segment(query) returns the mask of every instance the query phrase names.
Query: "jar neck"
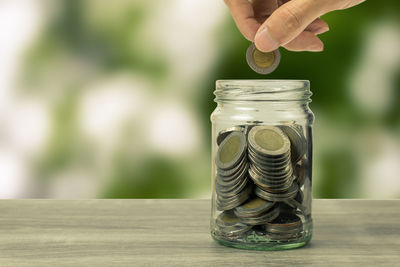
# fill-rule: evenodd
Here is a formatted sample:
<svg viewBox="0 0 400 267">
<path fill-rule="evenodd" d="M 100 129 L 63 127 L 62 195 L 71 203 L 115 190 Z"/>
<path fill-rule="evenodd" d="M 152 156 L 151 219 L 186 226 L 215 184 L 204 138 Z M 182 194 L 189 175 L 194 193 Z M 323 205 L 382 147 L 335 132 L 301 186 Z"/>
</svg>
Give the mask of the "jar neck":
<svg viewBox="0 0 400 267">
<path fill-rule="evenodd" d="M 257 102 L 257 104 L 262 104 L 259 102 L 264 102 L 270 106 L 281 107 L 285 105 L 290 106 L 307 106 L 311 99 L 312 94 L 309 88 L 309 81 L 301 80 L 218 80 L 216 83 L 216 89 L 214 93 L 216 97 L 215 100 L 219 105 L 234 105 L 245 106 Z"/>
</svg>

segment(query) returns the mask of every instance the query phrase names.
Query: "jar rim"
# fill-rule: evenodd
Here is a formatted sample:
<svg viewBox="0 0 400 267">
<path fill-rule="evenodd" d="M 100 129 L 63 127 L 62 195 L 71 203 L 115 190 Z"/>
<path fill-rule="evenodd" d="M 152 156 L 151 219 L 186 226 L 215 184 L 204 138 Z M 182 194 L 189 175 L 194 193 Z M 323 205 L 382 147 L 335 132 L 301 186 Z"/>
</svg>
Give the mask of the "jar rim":
<svg viewBox="0 0 400 267">
<path fill-rule="evenodd" d="M 216 89 L 214 92 L 216 102 L 221 101 L 302 101 L 311 102 L 310 98 L 312 94 L 310 90 L 310 82 L 307 80 L 273 80 L 259 79 L 253 80 L 247 79 L 249 80 L 216 80 Z"/>
</svg>

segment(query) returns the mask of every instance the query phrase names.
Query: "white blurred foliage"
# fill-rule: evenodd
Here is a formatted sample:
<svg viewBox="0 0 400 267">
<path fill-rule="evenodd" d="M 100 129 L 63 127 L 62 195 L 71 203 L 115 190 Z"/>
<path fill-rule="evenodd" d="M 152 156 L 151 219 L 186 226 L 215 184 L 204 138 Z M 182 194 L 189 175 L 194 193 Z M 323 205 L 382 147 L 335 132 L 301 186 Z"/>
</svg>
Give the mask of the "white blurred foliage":
<svg viewBox="0 0 400 267">
<path fill-rule="evenodd" d="M 39 153 L 46 143 L 50 133 L 50 116 L 45 102 L 38 99 L 20 99 L 19 101 L 11 105 L 10 109 L 5 113 L 3 113 L 4 117 L 3 120 L 4 126 L 3 133 L 3 137 L 9 147 L 27 156 L 31 156 Z"/>
<path fill-rule="evenodd" d="M 215 26 L 222 22 L 224 11 L 226 11 L 223 1 L 200 1 L 172 0 L 168 1 L 159 2 L 152 13 L 151 17 L 143 28 L 144 36 L 148 36 L 151 41 L 150 46 L 168 57 L 172 72 L 170 78 L 173 84 L 179 84 L 183 82 L 182 86 L 175 86 L 170 88 L 170 90 L 193 90 L 197 89 L 195 83 L 207 72 L 210 65 L 213 61 L 217 52 L 215 42 Z"/>
<path fill-rule="evenodd" d="M 29 176 L 26 162 L 22 154 L 18 153 L 14 150 L 2 147 L 0 150 L 0 198 L 11 198 L 19 196 L 24 193 L 24 185 L 28 183 Z"/>
<path fill-rule="evenodd" d="M 12 97 L 15 86 L 15 79 L 22 59 L 22 55 L 26 47 L 34 38 L 39 31 L 42 25 L 41 14 L 36 1 L 10 0 L 4 0 L 0 2 L 0 113 L 6 104 L 8 104 L 11 97 Z"/>
<path fill-rule="evenodd" d="M 400 67 L 400 29 L 392 20 L 384 20 L 369 26 L 361 51 L 359 63 L 354 67 L 355 73 L 351 76 L 350 83 L 350 95 L 358 108 L 369 116 L 380 118 L 392 107 L 395 95 L 395 91 L 399 89 L 395 85 L 398 71 Z M 360 167 L 360 173 L 362 189 L 362 193 L 365 197 L 372 198 L 385 198 L 398 197 L 400 194 L 400 181 L 399 177 L 400 169 L 400 140 L 399 136 L 393 136 L 386 130 L 377 131 L 375 128 L 366 128 L 359 131 L 350 138 L 357 140 L 355 149 Z"/>
<path fill-rule="evenodd" d="M 147 125 L 146 129 L 149 145 L 154 149 L 156 153 L 161 153 L 173 156 L 181 156 L 188 155 L 192 152 L 198 151 L 199 152 L 201 139 L 199 123 L 190 110 L 177 101 L 169 100 L 157 104 L 156 102 L 153 106 L 153 110 L 149 113 L 144 121 L 145 121 Z"/>
<path fill-rule="evenodd" d="M 400 65 L 400 27 L 391 21 L 382 21 L 372 25 L 368 30 L 361 51 L 361 56 L 358 64 L 354 67 L 355 73 L 352 74 L 350 82 L 351 88 L 350 93 L 354 103 L 366 113 L 371 114 L 381 115 L 391 107 L 394 93 L 396 89 L 395 84 L 397 71 Z"/>
<path fill-rule="evenodd" d="M 25 186 L 30 178 L 28 175 L 30 170 L 30 156 L 39 152 L 42 148 L 49 134 L 49 115 L 45 105 L 41 100 L 33 98 L 29 99 L 19 97 L 16 93 L 17 85 L 16 79 L 21 66 L 24 51 L 33 40 L 40 30 L 42 25 L 42 17 L 36 1 L 10 0 L 4 0 L 0 2 L 0 198 L 6 198 L 19 197 L 24 195 Z"/>
<path fill-rule="evenodd" d="M 105 145 L 107 143 L 116 141 L 122 126 L 126 124 L 128 119 L 142 114 L 149 100 L 147 95 L 151 88 L 145 82 L 140 79 L 134 79 L 132 74 L 124 73 L 119 74 L 99 81 L 84 90 L 78 109 L 80 127 L 85 131 L 83 132 L 98 142 Z"/>
<path fill-rule="evenodd" d="M 380 199 L 389 198 L 397 198 L 400 194 L 400 180 L 399 176 L 400 172 L 400 142 L 399 138 L 381 130 L 375 129 L 364 133 L 359 136 L 359 147 L 361 163 L 361 172 L 360 176 L 365 180 L 362 182 L 364 195 L 370 198 L 376 198 Z"/>
</svg>

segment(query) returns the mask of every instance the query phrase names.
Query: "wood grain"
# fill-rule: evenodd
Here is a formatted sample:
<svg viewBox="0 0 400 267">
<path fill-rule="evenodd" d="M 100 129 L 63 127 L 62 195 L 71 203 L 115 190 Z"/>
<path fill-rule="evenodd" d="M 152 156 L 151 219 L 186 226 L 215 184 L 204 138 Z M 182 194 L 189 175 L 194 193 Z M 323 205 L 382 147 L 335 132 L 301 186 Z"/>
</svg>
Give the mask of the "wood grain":
<svg viewBox="0 0 400 267">
<path fill-rule="evenodd" d="M 206 200 L 0 200 L 0 266 L 165 266 L 258 266 L 262 265 L 281 266 L 293 265 L 324 266 L 400 266 L 400 200 L 313 200 L 314 234 L 311 243 L 306 247 L 284 251 L 249 251 L 223 247 L 212 240 L 209 233 L 210 201 Z"/>
</svg>

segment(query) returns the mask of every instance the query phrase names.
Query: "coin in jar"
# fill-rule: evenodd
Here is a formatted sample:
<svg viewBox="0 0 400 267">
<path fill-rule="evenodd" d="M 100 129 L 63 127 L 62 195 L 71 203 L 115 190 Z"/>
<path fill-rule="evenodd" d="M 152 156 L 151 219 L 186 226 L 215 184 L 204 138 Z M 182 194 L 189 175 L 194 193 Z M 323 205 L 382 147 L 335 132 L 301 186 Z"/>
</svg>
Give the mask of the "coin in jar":
<svg viewBox="0 0 400 267">
<path fill-rule="evenodd" d="M 273 202 L 267 201 L 258 197 L 253 197 L 246 202 L 242 205 L 235 208 L 234 211 L 235 215 L 239 217 L 255 217 L 263 213 L 264 213 L 270 209 L 274 206 L 275 202 Z"/>
<path fill-rule="evenodd" d="M 272 221 L 279 216 L 279 211 L 280 213 L 279 206 L 275 206 L 275 207 L 269 210 L 268 211 L 257 216 L 251 217 L 239 217 L 239 220 L 243 223 L 250 225 L 261 225 L 266 223 L 267 222 Z"/>
<path fill-rule="evenodd" d="M 218 149 L 216 159 L 216 163 L 217 167 L 224 170 L 229 169 L 235 166 L 239 163 L 243 156 L 245 156 L 247 149 L 247 144 L 245 134 L 242 132 L 232 132 L 222 141 Z"/>
<path fill-rule="evenodd" d="M 227 236 L 235 236 L 240 235 L 246 232 L 252 228 L 252 226 L 241 223 L 238 217 L 235 216 L 232 211 L 224 211 L 217 217 L 216 222 L 217 230 L 221 233 Z"/>
<path fill-rule="evenodd" d="M 249 132 L 248 137 L 249 147 L 255 152 L 261 156 L 275 158 L 273 157 L 285 159 L 286 154 L 290 153 L 290 141 L 286 135 L 278 127 L 270 126 L 254 126 Z"/>
<path fill-rule="evenodd" d="M 297 184 L 298 183 L 292 183 L 291 187 L 285 192 L 273 193 L 263 190 L 259 187 L 255 187 L 255 194 L 259 197 L 269 201 L 277 201 L 275 202 L 282 201 L 287 201 L 287 200 L 295 198 L 298 192 L 299 188 Z"/>
<path fill-rule="evenodd" d="M 245 130 L 245 127 L 239 126 L 234 126 L 223 130 L 219 132 L 217 137 L 216 140 L 218 147 L 226 137 L 233 132 L 240 132 Z"/>
<path fill-rule="evenodd" d="M 300 126 L 296 125 L 281 125 L 283 126 L 279 126 L 279 127 L 288 137 L 291 143 L 291 159 L 293 163 L 297 163 L 303 156 L 306 153 L 307 149 L 307 142 L 305 137 Z"/>
</svg>

